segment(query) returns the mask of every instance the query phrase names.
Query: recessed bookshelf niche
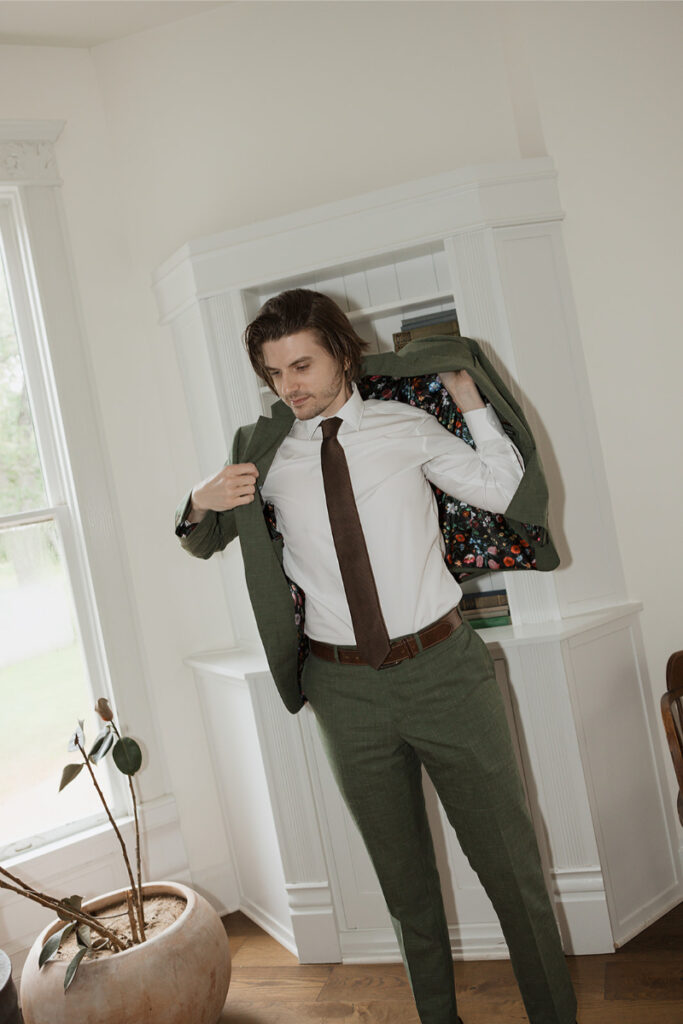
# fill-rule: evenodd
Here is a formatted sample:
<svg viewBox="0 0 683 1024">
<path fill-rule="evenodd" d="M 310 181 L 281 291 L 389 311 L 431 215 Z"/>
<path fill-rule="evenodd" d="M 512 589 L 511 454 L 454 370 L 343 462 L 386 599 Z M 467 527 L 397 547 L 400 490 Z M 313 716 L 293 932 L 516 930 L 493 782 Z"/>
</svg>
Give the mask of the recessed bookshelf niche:
<svg viewBox="0 0 683 1024">
<path fill-rule="evenodd" d="M 304 288 L 319 291 L 333 299 L 346 314 L 361 337 L 369 343 L 368 354 L 394 350 L 393 336 L 402 329 L 403 319 L 431 314 L 446 314 L 455 308 L 447 257 L 443 242 L 396 251 L 362 261 L 355 260 L 328 273 L 322 272 L 271 282 L 267 288 L 245 290 L 243 297 L 248 320 L 253 319 L 264 302 L 274 295 L 291 288 Z M 504 589 L 503 573 L 488 573 L 460 583 L 465 594 Z M 259 385 L 263 412 L 266 416 L 277 397 L 266 385 Z M 433 334 L 440 334 L 436 327 Z"/>
</svg>

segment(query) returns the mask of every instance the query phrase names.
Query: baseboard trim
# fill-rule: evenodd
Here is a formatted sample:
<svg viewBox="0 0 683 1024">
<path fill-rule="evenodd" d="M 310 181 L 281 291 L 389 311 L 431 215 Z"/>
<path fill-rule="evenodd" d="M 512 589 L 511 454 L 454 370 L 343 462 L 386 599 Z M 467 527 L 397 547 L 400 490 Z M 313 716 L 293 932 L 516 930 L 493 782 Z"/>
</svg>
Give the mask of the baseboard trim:
<svg viewBox="0 0 683 1024">
<path fill-rule="evenodd" d="M 288 928 L 261 907 L 242 895 L 239 909 L 255 923 L 298 958 L 297 947 L 292 929 Z"/>
<path fill-rule="evenodd" d="M 633 938 L 671 910 L 683 901 L 683 891 L 680 885 L 676 885 L 668 890 L 646 905 L 620 923 L 620 931 L 614 942 L 616 948 L 620 948 Z"/>
<path fill-rule="evenodd" d="M 342 962 L 346 964 L 379 963 L 403 962 L 393 928 L 389 928 L 361 929 L 341 933 Z M 509 953 L 501 929 L 497 924 L 459 927 L 450 925 L 449 930 L 452 958 L 457 960 L 509 959 Z"/>
</svg>

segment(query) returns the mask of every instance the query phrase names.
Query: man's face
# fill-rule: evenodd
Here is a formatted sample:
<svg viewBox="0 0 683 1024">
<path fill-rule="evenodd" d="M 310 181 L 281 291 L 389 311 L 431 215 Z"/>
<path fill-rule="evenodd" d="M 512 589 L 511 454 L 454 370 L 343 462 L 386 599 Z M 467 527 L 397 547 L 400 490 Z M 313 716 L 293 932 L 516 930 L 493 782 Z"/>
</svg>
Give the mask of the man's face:
<svg viewBox="0 0 683 1024">
<path fill-rule="evenodd" d="M 320 415 L 327 417 L 334 415 L 345 403 L 351 394 L 351 387 L 345 381 L 343 371 L 334 358 L 319 342 L 314 331 L 304 330 L 273 341 L 265 342 L 262 347 L 264 362 L 272 377 L 278 396 L 290 406 L 298 419 L 305 420 Z"/>
</svg>

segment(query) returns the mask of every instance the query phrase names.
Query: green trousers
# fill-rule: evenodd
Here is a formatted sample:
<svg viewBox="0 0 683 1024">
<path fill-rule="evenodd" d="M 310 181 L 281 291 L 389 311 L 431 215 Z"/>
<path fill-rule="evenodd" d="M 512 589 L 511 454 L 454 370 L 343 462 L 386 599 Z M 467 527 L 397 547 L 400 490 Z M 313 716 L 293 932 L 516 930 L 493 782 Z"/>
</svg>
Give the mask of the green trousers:
<svg viewBox="0 0 683 1024">
<path fill-rule="evenodd" d="M 422 1024 L 457 1024 L 458 1018 L 451 949 L 432 837 L 426 813 L 420 765 L 424 765 L 462 848 L 495 908 L 509 949 L 511 961 L 531 1024 L 575 1024 L 577 1004 L 545 884 L 536 840 L 512 746 L 504 706 L 487 646 L 465 620 L 446 640 L 394 666 L 380 669 L 329 662 L 309 653 L 304 666 L 302 688 L 314 712 L 323 745 L 344 800 L 364 840 L 390 914 Z"/>
</svg>

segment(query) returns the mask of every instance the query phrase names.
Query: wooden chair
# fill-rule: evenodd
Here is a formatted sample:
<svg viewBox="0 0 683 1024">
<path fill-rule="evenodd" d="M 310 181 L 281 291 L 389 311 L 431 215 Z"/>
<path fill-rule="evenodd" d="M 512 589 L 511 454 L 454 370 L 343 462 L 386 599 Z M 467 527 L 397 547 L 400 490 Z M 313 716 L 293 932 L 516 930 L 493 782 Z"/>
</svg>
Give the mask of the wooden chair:
<svg viewBox="0 0 683 1024">
<path fill-rule="evenodd" d="M 666 669 L 666 678 L 667 690 L 661 698 L 661 711 L 667 738 L 679 787 L 679 792 L 677 804 L 679 819 L 683 826 L 683 649 L 672 654 L 668 661 Z"/>
</svg>

